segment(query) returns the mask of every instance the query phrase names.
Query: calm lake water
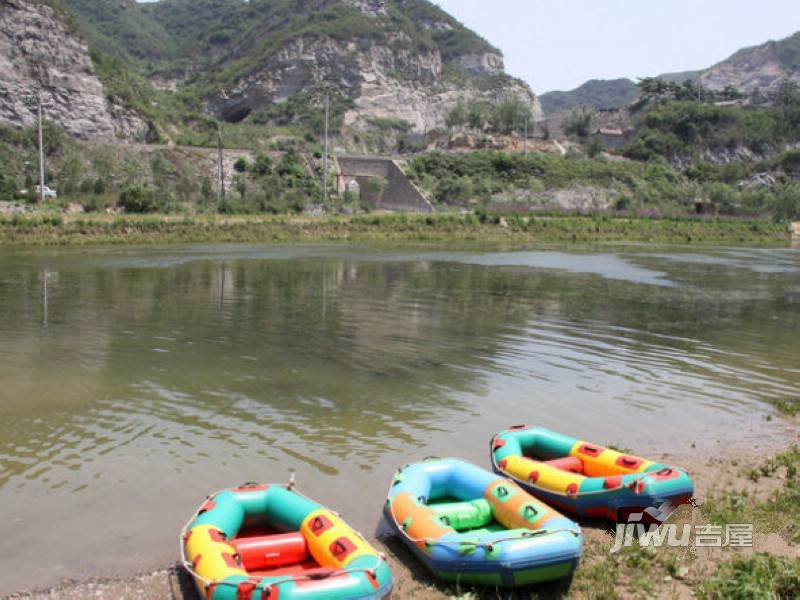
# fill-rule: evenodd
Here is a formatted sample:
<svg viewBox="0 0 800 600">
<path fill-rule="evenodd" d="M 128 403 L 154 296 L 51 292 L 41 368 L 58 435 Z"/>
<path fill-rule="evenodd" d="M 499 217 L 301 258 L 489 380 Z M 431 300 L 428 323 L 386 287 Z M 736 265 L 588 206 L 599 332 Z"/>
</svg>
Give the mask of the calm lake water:
<svg viewBox="0 0 800 600">
<path fill-rule="evenodd" d="M 431 455 L 458 455 L 488 466 L 488 440 L 499 428 L 518 423 L 539 424 L 598 443 L 615 443 L 646 453 L 716 452 L 771 444 L 770 436 L 791 425 L 773 413 L 769 400 L 800 396 L 800 250 L 653 247 L 541 248 L 520 252 L 394 250 L 340 246 L 221 246 L 3 251 L 0 260 L 0 492 L 5 524 L 0 539 L 0 593 L 46 585 L 62 578 L 117 573 L 167 564 L 176 559 L 178 530 L 209 491 L 249 481 L 286 482 L 294 469 L 302 491 L 332 506 L 367 534 L 374 533 L 390 476 L 397 466 Z"/>
</svg>

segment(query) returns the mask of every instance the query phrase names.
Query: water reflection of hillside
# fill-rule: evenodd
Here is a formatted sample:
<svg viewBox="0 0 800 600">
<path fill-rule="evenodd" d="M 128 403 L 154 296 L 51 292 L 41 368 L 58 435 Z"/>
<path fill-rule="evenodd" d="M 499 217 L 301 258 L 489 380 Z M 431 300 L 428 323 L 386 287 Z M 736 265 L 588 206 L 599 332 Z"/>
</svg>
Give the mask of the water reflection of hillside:
<svg viewBox="0 0 800 600">
<path fill-rule="evenodd" d="M 23 395 L 15 385 L 2 391 L 3 408 L 18 426 L 4 437 L 3 478 L 44 468 L 49 461 L 64 467 L 63 456 L 79 451 L 83 460 L 90 461 L 93 453 L 106 450 L 109 436 L 123 448 L 128 434 L 154 436 L 170 422 L 168 438 L 203 436 L 235 445 L 245 436 L 256 454 L 306 461 L 324 470 L 360 451 L 362 460 L 414 440 L 420 431 L 435 429 L 443 416 L 459 408 L 458 394 L 480 394 L 480 368 L 485 366 L 490 344 L 477 349 L 446 332 L 452 322 L 472 323 L 469 334 L 490 341 L 498 326 L 507 325 L 507 319 L 477 318 L 481 311 L 504 316 L 507 299 L 496 297 L 475 307 L 452 302 L 429 281 L 413 281 L 413 276 L 429 269 L 427 264 L 364 265 L 341 261 L 196 263 L 173 269 L 132 269 L 64 272 L 50 291 L 50 324 L 42 328 L 40 312 L 31 301 L 39 291 L 35 275 L 4 295 L 3 305 L 10 322 L 21 326 L 4 339 L 5 351 L 14 356 L 15 372 L 4 371 L 3 379 L 28 382 Z M 74 379 L 89 382 L 77 392 L 55 389 Z M 16 448 L 32 460 L 19 460 Z"/>
<path fill-rule="evenodd" d="M 582 274 L 448 262 L 440 254 L 434 262 L 371 262 L 336 259 L 194 261 L 167 268 L 100 268 L 62 271 L 48 288 L 47 324 L 42 326 L 42 271 L 28 268 L 5 280 L 0 291 L 5 322 L 2 407 L 16 425 L 5 437 L 2 482 L 50 459 L 56 462 L 79 447 L 84 458 L 142 436 L 165 438 L 176 460 L 186 459 L 178 442 L 184 437 L 209 438 L 212 445 L 235 447 L 267 458 L 299 461 L 325 472 L 334 472 L 353 455 L 362 464 L 404 445 L 413 446 L 420 432 L 441 429 L 455 415 L 482 413 L 475 401 L 486 394 L 490 374 L 501 373 L 546 388 L 561 370 L 597 377 L 633 378 L 639 386 L 619 393 L 623 402 L 646 407 L 645 390 L 651 402 L 666 402 L 678 395 L 715 405 L 790 393 L 798 378 L 795 363 L 800 312 L 786 273 L 754 272 L 700 262 L 692 266 L 646 257 L 636 259 L 656 267 L 682 286 L 663 287 Z"/>
</svg>

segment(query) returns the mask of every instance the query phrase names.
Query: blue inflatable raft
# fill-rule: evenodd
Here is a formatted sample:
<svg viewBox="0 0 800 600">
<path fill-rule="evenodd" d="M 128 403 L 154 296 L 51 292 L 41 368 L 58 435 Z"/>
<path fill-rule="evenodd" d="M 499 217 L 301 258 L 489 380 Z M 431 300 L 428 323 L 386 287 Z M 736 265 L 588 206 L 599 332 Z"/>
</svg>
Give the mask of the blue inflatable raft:
<svg viewBox="0 0 800 600">
<path fill-rule="evenodd" d="M 451 582 L 502 587 L 516 587 L 570 576 L 578 564 L 582 546 L 582 534 L 578 525 L 533 497 L 513 482 L 464 461 L 453 459 L 431 459 L 404 467 L 397 472 L 390 489 L 385 511 L 388 521 L 417 556 L 438 578 Z"/>
</svg>

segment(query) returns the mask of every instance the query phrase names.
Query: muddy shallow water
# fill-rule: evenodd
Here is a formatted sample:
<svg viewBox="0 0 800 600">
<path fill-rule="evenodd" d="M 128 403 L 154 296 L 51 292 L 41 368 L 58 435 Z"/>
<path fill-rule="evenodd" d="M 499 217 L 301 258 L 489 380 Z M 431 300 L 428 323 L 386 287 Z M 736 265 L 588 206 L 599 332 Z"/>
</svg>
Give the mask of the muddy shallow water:
<svg viewBox="0 0 800 600">
<path fill-rule="evenodd" d="M 540 248 L 514 252 L 389 249 L 333 245 L 295 246 L 225 246 L 4 251 L 0 262 L 0 502 L 7 517 L 0 545 L 0 593 L 48 585 L 62 578 L 119 573 L 167 564 L 176 558 L 178 530 L 207 492 L 248 481 L 286 481 L 293 470 L 303 492 L 333 506 L 365 533 L 374 532 L 390 475 L 398 465 L 430 455 L 458 455 L 488 466 L 488 440 L 496 430 L 513 423 L 541 424 L 598 443 L 615 443 L 642 452 L 724 452 L 733 447 L 770 446 L 781 424 L 769 401 L 800 396 L 800 250 L 654 247 Z"/>
</svg>

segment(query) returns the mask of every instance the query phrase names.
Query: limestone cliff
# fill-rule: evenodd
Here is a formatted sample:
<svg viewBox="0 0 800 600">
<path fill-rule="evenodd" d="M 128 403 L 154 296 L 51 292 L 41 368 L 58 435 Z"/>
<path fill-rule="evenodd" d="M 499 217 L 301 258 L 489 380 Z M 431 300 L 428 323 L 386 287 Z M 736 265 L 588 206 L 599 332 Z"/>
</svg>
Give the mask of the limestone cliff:
<svg viewBox="0 0 800 600">
<path fill-rule="evenodd" d="M 148 131 L 148 125 L 134 113 L 110 102 L 95 72 L 85 44 L 50 6 L 25 0 L 0 0 L 0 122 L 18 126 L 30 126 L 35 124 L 37 87 L 41 81 L 46 117 L 76 137 L 114 139 L 144 139 Z"/>
<path fill-rule="evenodd" d="M 502 53 L 429 0 L 255 0 L 245 3 L 240 0 L 193 1 L 189 0 L 164 0 L 154 3 L 133 5 L 126 0 L 63 0 L 73 13 L 86 38 L 105 49 L 114 38 L 119 52 L 125 52 L 156 88 L 183 91 L 202 96 L 206 112 L 218 118 L 237 122 L 252 118 L 285 102 L 295 105 L 307 100 L 297 96 L 315 92 L 314 105 L 319 106 L 319 90 L 324 86 L 334 89 L 349 109 L 343 120 L 346 128 L 366 128 L 372 120 L 390 118 L 408 122 L 417 133 L 443 128 L 446 113 L 456 103 L 478 97 L 497 100 L 516 95 L 530 107 L 535 119 L 541 116 L 538 100 L 527 86 L 505 74 Z"/>
<path fill-rule="evenodd" d="M 542 112 L 537 98 L 525 84 L 504 75 L 502 56 L 493 53 L 464 55 L 458 59 L 473 75 L 495 76 L 496 81 L 487 85 L 479 85 L 468 76 L 453 80 L 446 78 L 441 52 L 437 49 L 421 52 L 403 48 L 404 36 L 398 33 L 386 44 L 359 45 L 359 40 L 341 42 L 331 38 L 311 39 L 300 37 L 292 41 L 264 60 L 259 68 L 209 100 L 210 111 L 223 119 L 239 120 L 266 104 L 284 102 L 310 86 L 331 82 L 353 99 L 353 107 L 345 114 L 345 127 L 365 128 L 376 119 L 397 119 L 408 122 L 418 133 L 444 128 L 446 114 L 457 104 L 474 98 L 493 99 L 499 97 L 515 96 L 529 106 L 536 121 L 542 118 Z"/>
<path fill-rule="evenodd" d="M 491 99 L 514 96 L 528 105 L 536 121 L 542 118 L 542 112 L 538 100 L 528 86 L 507 76 L 502 55 L 488 44 L 476 44 L 461 51 L 450 51 L 441 44 L 421 45 L 417 37 L 421 33 L 432 38 L 454 36 L 461 25 L 441 13 L 413 12 L 411 24 L 417 30 L 407 31 L 392 26 L 405 3 L 388 0 L 341 0 L 341 5 L 360 12 L 364 34 L 355 34 L 347 38 L 323 34 L 288 36 L 290 40 L 268 52 L 254 69 L 208 99 L 210 111 L 223 119 L 239 120 L 266 104 L 285 102 L 297 93 L 324 82 L 335 86 L 354 102 L 344 118 L 345 128 L 365 129 L 376 119 L 398 119 L 406 122 L 418 133 L 444 128 L 446 114 L 455 104 L 475 98 Z M 328 2 L 322 7 L 335 11 L 337 2 Z"/>
</svg>

